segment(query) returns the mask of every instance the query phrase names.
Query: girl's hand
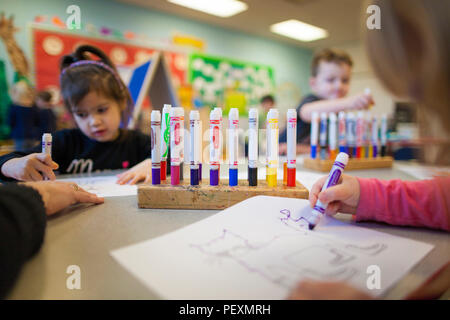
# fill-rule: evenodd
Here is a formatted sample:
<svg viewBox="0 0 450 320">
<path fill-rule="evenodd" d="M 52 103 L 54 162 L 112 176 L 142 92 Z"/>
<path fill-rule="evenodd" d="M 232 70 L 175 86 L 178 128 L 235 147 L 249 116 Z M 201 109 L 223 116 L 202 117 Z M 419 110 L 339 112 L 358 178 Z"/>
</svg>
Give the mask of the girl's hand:
<svg viewBox="0 0 450 320">
<path fill-rule="evenodd" d="M 2 174 L 8 177 L 13 178 L 17 180 L 24 181 L 42 181 L 45 177 L 51 180 L 55 180 L 56 178 L 53 170 L 57 169 L 59 166 L 56 162 L 52 161 L 51 156 L 45 153 L 35 153 L 19 158 L 15 158 L 8 161 L 4 163 L 1 169 Z"/>
<path fill-rule="evenodd" d="M 318 180 L 313 186 L 309 195 L 309 200 L 312 208 L 315 205 L 318 199 L 325 205 L 328 205 L 325 213 L 332 216 L 338 212 L 355 214 L 359 202 L 360 194 L 360 188 L 358 180 L 354 177 L 343 174 L 340 178 L 338 184 L 323 191 L 321 191 L 327 177 L 324 177 Z"/>
<path fill-rule="evenodd" d="M 104 202 L 104 199 L 97 196 L 84 190 L 74 183 L 69 182 L 51 181 L 44 181 L 40 182 L 25 182 L 24 185 L 31 187 L 40 193 L 44 204 L 47 215 L 50 215 L 59 211 L 73 204 L 80 203 L 93 203 L 98 204 Z"/>
<path fill-rule="evenodd" d="M 147 159 L 136 165 L 130 169 L 123 173 L 118 175 L 118 179 L 116 183 L 121 184 L 119 185 L 128 184 L 133 185 L 143 180 L 145 184 L 151 181 L 151 169 L 152 165 L 150 159 Z"/>
</svg>

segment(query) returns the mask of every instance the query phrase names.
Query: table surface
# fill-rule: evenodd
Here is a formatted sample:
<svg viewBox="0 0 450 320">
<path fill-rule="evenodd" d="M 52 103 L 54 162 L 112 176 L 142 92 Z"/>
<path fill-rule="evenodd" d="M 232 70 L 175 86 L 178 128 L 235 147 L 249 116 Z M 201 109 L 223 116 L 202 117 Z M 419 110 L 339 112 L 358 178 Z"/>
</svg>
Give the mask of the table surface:
<svg viewBox="0 0 450 320">
<path fill-rule="evenodd" d="M 48 219 L 45 239 L 41 249 L 24 267 L 8 299 L 157 299 L 161 298 L 145 286 L 119 265 L 109 254 L 112 250 L 166 234 L 211 216 L 220 211 L 216 210 L 184 210 L 138 209 L 136 196 L 106 198 L 103 205 L 79 205 L 67 209 Z M 399 227 L 373 222 L 364 222 L 356 225 L 410 239 L 421 241 L 434 245 L 434 249 L 386 293 L 383 297 L 387 299 L 401 299 L 421 284 L 450 259 L 450 236 L 446 232 L 421 228 Z M 394 179 L 415 180 L 413 177 L 394 168 L 368 170 L 348 171 L 347 174 L 363 177 L 374 177 L 382 179 Z M 79 265 L 81 272 L 81 290 L 68 290 L 65 283 L 70 275 L 66 271 L 70 265 Z M 301 182 L 302 171 L 313 172 L 302 168 L 299 164 L 296 178 Z M 352 222 L 349 215 L 337 214 L 338 220 Z"/>
</svg>

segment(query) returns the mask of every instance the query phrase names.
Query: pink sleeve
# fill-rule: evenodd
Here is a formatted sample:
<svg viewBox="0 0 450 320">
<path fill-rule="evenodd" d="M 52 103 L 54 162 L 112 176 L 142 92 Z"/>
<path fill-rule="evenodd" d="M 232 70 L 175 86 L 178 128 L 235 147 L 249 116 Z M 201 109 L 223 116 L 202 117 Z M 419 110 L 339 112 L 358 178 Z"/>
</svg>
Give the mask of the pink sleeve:
<svg viewBox="0 0 450 320">
<path fill-rule="evenodd" d="M 395 225 L 420 226 L 447 230 L 450 231 L 450 177 L 443 178 L 435 178 L 431 180 L 413 181 L 390 180 L 386 181 L 375 179 L 368 179 L 358 178 L 360 186 L 360 198 L 356 214 L 356 221 L 371 220 L 384 222 Z"/>
</svg>

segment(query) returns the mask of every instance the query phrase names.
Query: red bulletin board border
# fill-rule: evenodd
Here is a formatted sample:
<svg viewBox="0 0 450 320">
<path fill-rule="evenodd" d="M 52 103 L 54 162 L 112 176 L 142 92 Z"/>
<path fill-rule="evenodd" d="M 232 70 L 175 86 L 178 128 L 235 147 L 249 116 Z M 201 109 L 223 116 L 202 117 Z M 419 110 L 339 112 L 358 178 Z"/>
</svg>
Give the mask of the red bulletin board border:
<svg viewBox="0 0 450 320">
<path fill-rule="evenodd" d="M 106 53 L 116 65 L 122 65 L 129 66 L 144 62 L 138 58 L 149 56 L 154 52 L 161 50 L 157 49 L 129 44 L 123 41 L 118 41 L 110 39 L 100 39 L 93 37 L 59 31 L 54 31 L 32 27 L 32 44 L 34 56 L 34 69 L 36 88 L 42 90 L 54 86 L 59 87 L 59 68 L 61 57 L 74 51 L 76 47 L 82 44 L 89 44 L 98 47 Z M 164 50 L 164 54 L 169 67 L 173 82 L 177 86 L 186 84 L 187 74 L 187 54 L 183 53 Z"/>
</svg>

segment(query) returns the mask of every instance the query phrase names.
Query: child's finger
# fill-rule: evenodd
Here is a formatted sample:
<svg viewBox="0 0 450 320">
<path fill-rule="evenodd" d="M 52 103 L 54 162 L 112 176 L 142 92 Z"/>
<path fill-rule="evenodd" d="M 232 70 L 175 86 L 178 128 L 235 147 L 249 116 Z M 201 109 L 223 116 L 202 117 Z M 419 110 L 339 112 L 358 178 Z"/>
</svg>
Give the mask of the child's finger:
<svg viewBox="0 0 450 320">
<path fill-rule="evenodd" d="M 49 154 L 43 153 L 38 153 L 36 156 L 36 158 L 50 167 L 54 169 L 54 170 L 58 168 L 60 166 L 55 162 L 54 162 Z"/>
<path fill-rule="evenodd" d="M 149 174 L 147 174 L 145 179 L 144 183 L 150 183 L 151 179 L 151 175 Z"/>
<path fill-rule="evenodd" d="M 135 184 L 144 178 L 141 174 L 136 174 L 133 178 L 129 183 L 130 185 L 134 185 Z"/>
<path fill-rule="evenodd" d="M 123 184 L 129 181 L 131 177 L 130 174 L 131 173 L 124 173 L 117 181 L 118 184 Z"/>
<path fill-rule="evenodd" d="M 328 188 L 320 193 L 318 198 L 322 203 L 327 204 L 333 201 L 339 201 L 347 199 L 349 196 L 349 191 L 347 186 L 342 184 L 339 184 Z"/>
<path fill-rule="evenodd" d="M 43 178 L 39 172 L 35 169 L 32 167 L 30 168 L 29 169 L 29 174 L 32 182 L 33 181 L 42 181 L 43 179 Z"/>
<path fill-rule="evenodd" d="M 325 175 L 324 177 L 323 177 L 316 181 L 312 187 L 310 192 L 310 196 L 313 195 L 317 197 L 321 190 L 327 178 Z"/>
<path fill-rule="evenodd" d="M 340 205 L 340 203 L 338 202 L 333 202 L 329 203 L 326 209 L 326 211 L 325 213 L 330 216 L 332 216 L 336 214 L 339 209 Z"/>
<path fill-rule="evenodd" d="M 102 203 L 104 202 L 104 198 L 99 197 L 94 194 L 86 192 L 81 192 L 77 191 L 76 193 L 75 191 L 75 199 L 77 202 L 84 203 Z"/>
<path fill-rule="evenodd" d="M 56 177 L 53 171 L 50 167 L 39 161 L 36 160 L 32 162 L 34 168 L 38 171 L 42 173 L 48 178 L 51 180 L 55 180 L 56 178 Z"/>
</svg>

